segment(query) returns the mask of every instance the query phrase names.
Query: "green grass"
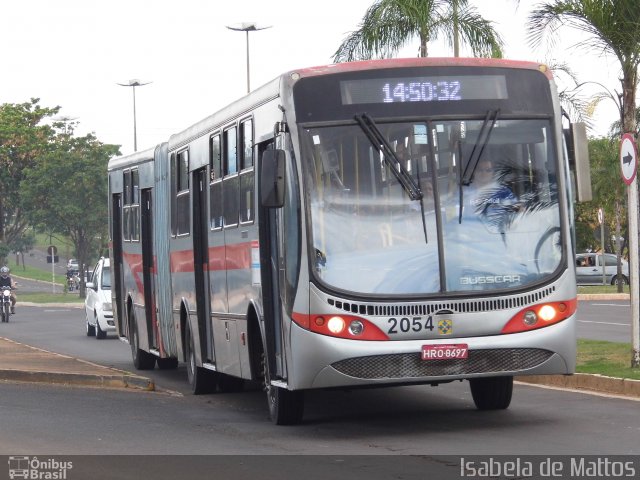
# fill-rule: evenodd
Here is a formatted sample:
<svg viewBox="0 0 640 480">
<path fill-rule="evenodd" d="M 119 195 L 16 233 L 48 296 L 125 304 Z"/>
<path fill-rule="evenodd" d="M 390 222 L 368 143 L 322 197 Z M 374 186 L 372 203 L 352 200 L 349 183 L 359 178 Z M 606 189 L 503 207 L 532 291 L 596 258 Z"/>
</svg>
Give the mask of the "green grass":
<svg viewBox="0 0 640 480">
<path fill-rule="evenodd" d="M 620 378 L 626 378 L 640 380 L 640 368 L 631 368 L 632 349 L 631 344 L 591 340 L 585 340 L 579 339 L 577 347 L 578 351 L 577 358 L 577 366 L 576 370 L 578 373 L 597 374 Z"/>
<path fill-rule="evenodd" d="M 20 302 L 47 303 L 77 303 L 82 304 L 85 299 L 80 298 L 77 292 L 69 293 L 59 293 L 55 294 L 51 293 L 29 292 L 21 293 L 18 290 L 17 298 L 19 307 Z"/>
<path fill-rule="evenodd" d="M 587 286 L 578 286 L 578 294 L 605 294 L 618 293 L 617 286 L 605 285 L 591 285 Z M 629 294 L 629 286 L 624 284 L 623 289 L 623 293 Z"/>
<path fill-rule="evenodd" d="M 48 271 L 40 269 L 27 265 L 23 268 L 21 264 L 20 266 L 11 266 L 11 274 L 16 277 L 21 277 L 29 279 L 47 282 L 50 284 L 52 280 L 52 274 L 50 270 Z M 64 285 L 66 282 L 66 276 L 61 274 L 56 273 L 54 277 L 56 283 Z M 18 283 L 20 283 L 20 278 L 15 278 Z"/>
</svg>

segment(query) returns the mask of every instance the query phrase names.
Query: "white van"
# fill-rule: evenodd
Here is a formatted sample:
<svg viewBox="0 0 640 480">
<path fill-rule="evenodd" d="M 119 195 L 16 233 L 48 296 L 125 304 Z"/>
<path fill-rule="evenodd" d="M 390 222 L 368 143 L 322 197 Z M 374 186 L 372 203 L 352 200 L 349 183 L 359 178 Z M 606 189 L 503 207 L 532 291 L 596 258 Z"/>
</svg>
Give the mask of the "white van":
<svg viewBox="0 0 640 480">
<path fill-rule="evenodd" d="M 101 258 L 97 263 L 94 269 L 91 277 L 91 281 L 86 283 L 86 296 L 85 303 L 86 325 L 86 332 L 87 336 L 95 336 L 97 340 L 106 338 L 107 332 L 115 332 L 115 325 L 113 316 L 111 296 L 111 280 L 109 258 Z"/>
<path fill-rule="evenodd" d="M 615 254 L 584 253 L 576 255 L 576 277 L 578 285 L 592 285 L 603 284 L 603 256 L 604 258 L 605 282 L 612 285 L 616 284 L 617 264 L 617 259 Z M 622 259 L 622 275 L 624 284 L 629 285 L 629 267 L 628 262 Z"/>
</svg>

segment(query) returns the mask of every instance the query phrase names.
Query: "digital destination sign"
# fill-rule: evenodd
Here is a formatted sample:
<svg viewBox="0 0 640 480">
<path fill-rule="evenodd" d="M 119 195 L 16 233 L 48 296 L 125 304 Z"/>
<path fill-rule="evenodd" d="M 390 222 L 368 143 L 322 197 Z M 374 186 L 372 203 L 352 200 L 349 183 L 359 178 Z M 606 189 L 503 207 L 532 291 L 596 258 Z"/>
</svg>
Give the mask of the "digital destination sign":
<svg viewBox="0 0 640 480">
<path fill-rule="evenodd" d="M 453 76 L 432 76 L 352 80 L 340 81 L 342 105 L 389 103 L 418 102 L 445 102 L 469 100 L 497 100 L 508 99 L 505 75 L 457 75 Z"/>
</svg>

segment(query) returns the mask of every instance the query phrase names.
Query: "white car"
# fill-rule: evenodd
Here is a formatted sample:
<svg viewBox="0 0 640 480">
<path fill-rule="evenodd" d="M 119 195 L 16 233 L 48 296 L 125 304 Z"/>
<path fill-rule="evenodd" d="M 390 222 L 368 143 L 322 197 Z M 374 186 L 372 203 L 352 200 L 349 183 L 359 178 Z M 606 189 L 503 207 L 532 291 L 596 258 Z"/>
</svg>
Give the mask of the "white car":
<svg viewBox="0 0 640 480">
<path fill-rule="evenodd" d="M 97 340 L 106 338 L 108 332 L 115 332 L 115 326 L 112 308 L 111 291 L 111 280 L 109 258 L 101 258 L 97 263 L 93 271 L 91 278 L 92 282 L 87 282 L 86 287 L 85 312 L 86 316 L 86 332 L 87 336 L 95 336 Z"/>
<path fill-rule="evenodd" d="M 605 282 L 612 285 L 616 285 L 617 265 L 617 255 L 604 253 L 604 255 L 595 253 L 585 253 L 576 255 L 576 276 L 578 285 L 603 285 L 603 261 L 604 259 L 605 278 Z M 624 284 L 629 285 L 629 267 L 628 262 L 622 259 L 622 279 Z"/>
</svg>

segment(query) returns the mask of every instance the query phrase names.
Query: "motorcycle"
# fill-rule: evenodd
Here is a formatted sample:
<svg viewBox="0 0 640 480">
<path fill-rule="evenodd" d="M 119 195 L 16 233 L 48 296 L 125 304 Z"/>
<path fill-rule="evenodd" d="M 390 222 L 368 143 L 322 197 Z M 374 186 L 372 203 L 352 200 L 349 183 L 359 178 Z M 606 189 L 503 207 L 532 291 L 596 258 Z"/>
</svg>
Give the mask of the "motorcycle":
<svg viewBox="0 0 640 480">
<path fill-rule="evenodd" d="M 11 314 L 11 287 L 1 287 L 0 298 L 0 315 L 3 323 L 9 322 L 9 318 Z"/>
<path fill-rule="evenodd" d="M 75 290 L 79 290 L 80 284 L 80 278 L 78 272 L 74 271 L 73 272 L 69 272 L 67 275 L 67 289 L 70 293 L 71 292 Z"/>
</svg>

